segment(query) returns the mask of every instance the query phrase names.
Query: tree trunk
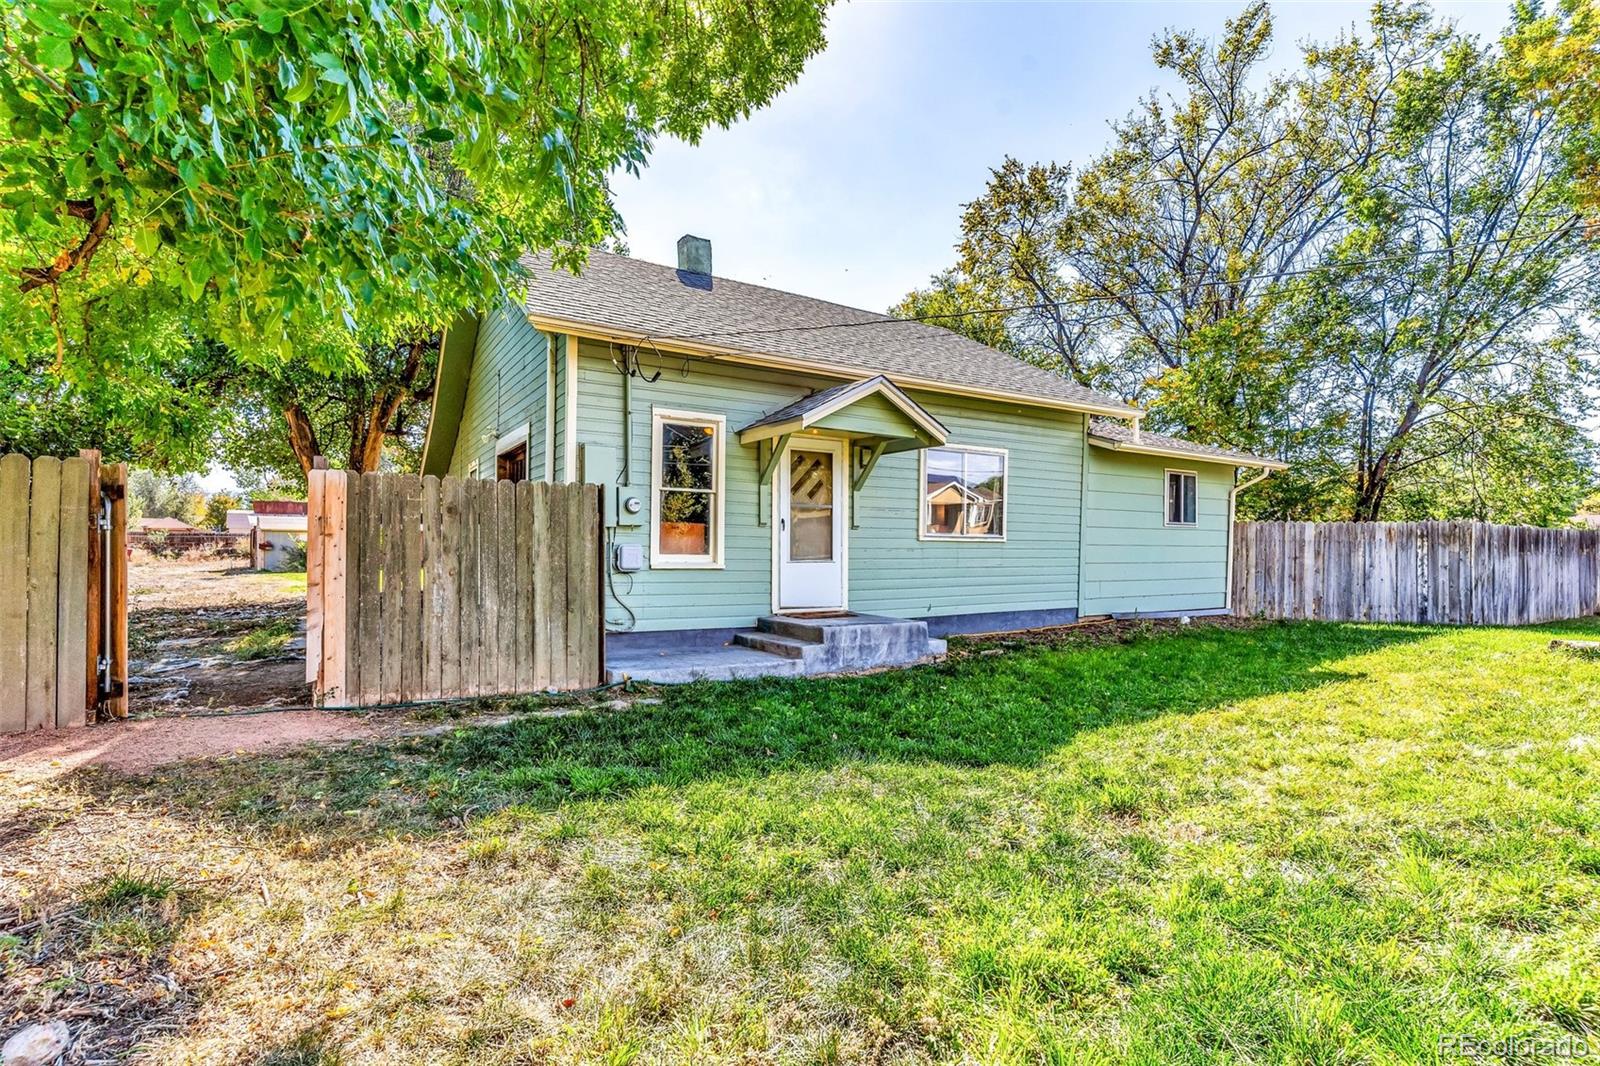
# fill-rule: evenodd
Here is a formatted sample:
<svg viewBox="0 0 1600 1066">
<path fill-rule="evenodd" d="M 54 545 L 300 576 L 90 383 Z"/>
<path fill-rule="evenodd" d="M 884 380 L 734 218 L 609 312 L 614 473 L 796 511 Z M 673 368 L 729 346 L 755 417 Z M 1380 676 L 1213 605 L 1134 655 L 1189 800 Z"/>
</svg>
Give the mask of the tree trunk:
<svg viewBox="0 0 1600 1066">
<path fill-rule="evenodd" d="M 309 418 L 297 403 L 292 403 L 284 408 L 284 415 L 288 425 L 290 445 L 304 473 L 308 476 L 315 459 L 321 452 L 315 429 Z"/>
<path fill-rule="evenodd" d="M 389 434 L 396 431 L 396 421 L 409 396 L 420 398 L 431 391 L 431 381 L 419 389 L 416 381 L 431 337 L 425 336 L 406 343 L 406 358 L 396 381 L 390 384 L 363 383 L 360 395 L 346 400 L 342 417 L 349 434 L 349 447 L 344 468 L 353 473 L 376 472 L 381 464 L 383 448 Z M 310 418 L 298 403 L 291 403 L 283 409 L 288 424 L 290 445 L 304 472 L 309 473 L 313 458 L 321 453 L 321 445 Z M 369 401 L 364 395 L 367 388 L 375 389 Z"/>
</svg>

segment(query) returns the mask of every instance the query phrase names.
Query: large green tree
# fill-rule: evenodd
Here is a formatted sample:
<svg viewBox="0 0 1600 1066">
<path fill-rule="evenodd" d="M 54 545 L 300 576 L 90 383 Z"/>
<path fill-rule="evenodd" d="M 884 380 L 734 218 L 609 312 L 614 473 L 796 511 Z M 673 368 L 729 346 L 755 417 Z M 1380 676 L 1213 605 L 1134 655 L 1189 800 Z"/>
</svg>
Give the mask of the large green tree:
<svg viewBox="0 0 1600 1066">
<path fill-rule="evenodd" d="M 374 471 L 386 462 L 393 469 L 414 470 L 418 464 L 429 410 L 440 337 L 435 335 L 363 344 L 358 355 L 362 370 L 319 373 L 301 361 L 274 365 L 235 382 L 229 392 L 228 417 L 220 430 L 220 458 L 231 469 L 299 484 L 317 455 L 349 470 Z M 333 330 L 320 339 L 323 344 L 356 343 Z"/>
<path fill-rule="evenodd" d="M 708 125 L 730 122 L 771 99 L 822 45 L 823 9 L 815 0 L 704 0 L 667 4 L 614 0 L 408 0 L 281 5 L 273 0 L 28 0 L 0 12 L 0 115 L 8 133 L 0 148 L 0 190 L 14 242 L 10 263 L 23 291 L 49 307 L 112 239 L 128 243 L 140 256 L 136 266 L 198 298 L 211 291 L 226 303 L 217 321 L 224 340 L 238 348 L 287 345 L 294 327 L 337 317 L 388 324 L 493 296 L 527 247 L 560 247 L 568 263 L 618 228 L 608 184 L 614 170 L 643 166 L 654 137 L 664 133 L 695 140 Z"/>
<path fill-rule="evenodd" d="M 517 283 L 519 255 L 548 248 L 568 267 L 621 229 L 609 188 L 614 173 L 642 168 L 656 136 L 695 140 L 710 126 L 729 123 L 771 100 L 822 45 L 826 0 L 438 0 L 337 0 L 303 6 L 260 0 L 24 0 L 0 8 L 0 268 L 17 282 L 0 288 L 0 362 L 33 367 L 49 353 L 49 377 L 84 391 L 112 375 L 121 352 L 95 341 L 117 295 L 143 289 L 189 301 L 188 338 L 148 352 L 177 357 L 193 343 L 221 342 L 245 368 L 297 358 L 322 373 L 365 374 L 368 341 L 410 343 L 428 337 L 461 310 L 499 300 Z M 361 342 L 343 346 L 312 344 L 332 323 Z M 318 363 L 306 349 L 345 360 Z"/>
<path fill-rule="evenodd" d="M 1537 2 L 1517 4 L 1515 24 L 1505 43 L 1510 71 L 1524 91 L 1542 108 L 1553 112 L 1564 133 L 1564 148 L 1575 172 L 1577 199 L 1588 218 L 1600 213 L 1600 6 L 1592 0 L 1560 0 L 1547 7 Z"/>
<path fill-rule="evenodd" d="M 0 362 L 0 451 L 71 456 L 80 448 L 98 448 L 107 461 L 185 470 L 203 469 L 212 455 L 214 438 L 231 380 L 238 378 L 235 361 L 225 346 L 204 340 L 194 327 L 198 308 L 170 289 L 136 285 L 119 289 L 110 285 L 97 293 L 91 322 L 84 328 L 79 348 L 86 364 L 63 374 L 53 348 L 43 343 Z"/>
<path fill-rule="evenodd" d="M 965 206 L 957 267 L 898 308 L 908 314 L 957 293 L 982 314 L 944 323 L 975 335 L 996 330 L 995 306 L 1014 307 L 1003 319 L 1005 341 L 1034 361 L 1147 406 L 1152 424 L 1204 441 L 1258 450 L 1289 459 L 1293 466 L 1244 498 L 1245 513 L 1367 519 L 1420 513 L 1553 520 L 1592 474 L 1579 424 L 1592 378 L 1595 252 L 1575 224 L 1567 119 L 1527 98 L 1497 51 L 1458 35 L 1423 5 L 1376 4 L 1368 31 L 1305 47 L 1299 71 L 1267 76 L 1271 14 L 1260 2 L 1247 7 L 1214 43 L 1175 31 L 1156 40 L 1155 65 L 1177 76 L 1179 92 L 1153 96 L 1114 129 L 1110 148 L 1078 170 L 1004 160 L 979 198 Z M 1516 442 L 1535 442 L 1521 471 L 1504 461 Z M 1544 486 L 1536 502 L 1503 478 Z M 1468 453 L 1483 457 L 1470 471 L 1459 465 Z"/>
<path fill-rule="evenodd" d="M 1308 283 L 1278 333 L 1279 343 L 1334 371 L 1330 387 L 1301 391 L 1299 407 L 1324 410 L 1344 428 L 1341 456 L 1349 472 L 1351 516 L 1376 521 L 1399 474 L 1432 464 L 1447 470 L 1451 458 L 1471 453 L 1466 443 L 1506 439 L 1505 427 L 1546 426 L 1545 439 L 1571 443 L 1574 425 L 1588 413 L 1595 351 L 1590 323 L 1600 259 L 1581 233 L 1553 113 L 1519 99 L 1500 59 L 1471 40 L 1456 39 L 1435 62 L 1411 68 L 1387 101 L 1382 149 L 1346 190 L 1351 222 Z M 1548 449 L 1529 449 L 1521 476 L 1537 482 L 1555 471 L 1537 469 Z M 1440 509 L 1456 512 L 1447 493 Z M 1572 504 L 1583 486 L 1568 491 Z M 1566 458 L 1549 456 L 1560 469 Z"/>
</svg>

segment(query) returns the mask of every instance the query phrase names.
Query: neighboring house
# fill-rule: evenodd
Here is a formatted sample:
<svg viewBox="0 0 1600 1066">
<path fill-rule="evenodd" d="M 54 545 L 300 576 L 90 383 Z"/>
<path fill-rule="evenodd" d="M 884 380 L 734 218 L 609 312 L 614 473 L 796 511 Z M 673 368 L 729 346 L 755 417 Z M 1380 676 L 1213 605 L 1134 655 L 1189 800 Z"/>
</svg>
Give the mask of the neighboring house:
<svg viewBox="0 0 1600 1066">
<path fill-rule="evenodd" d="M 1139 431 L 1140 410 L 946 330 L 710 275 L 710 242 L 684 237 L 678 269 L 596 251 L 581 276 L 551 269 L 547 258 L 532 258 L 528 301 L 451 327 L 443 346 L 422 470 L 427 474 L 598 482 L 605 486 L 611 569 L 607 617 L 637 631 L 735 630 L 779 612 L 851 611 L 926 621 L 933 635 L 1061 624 L 1089 615 L 1223 612 L 1226 608 L 1233 494 L 1241 474 L 1281 468 L 1282 463 Z"/>
<path fill-rule="evenodd" d="M 137 519 L 134 524 L 134 528 L 137 532 L 146 533 L 157 531 L 169 533 L 187 533 L 198 532 L 197 528 L 191 524 L 176 518 L 164 517 L 148 517 Z"/>
<path fill-rule="evenodd" d="M 248 534 L 253 527 L 253 512 L 248 509 L 230 509 L 226 511 L 225 532 L 232 534 Z"/>
<path fill-rule="evenodd" d="M 304 567 L 304 546 L 308 529 L 307 504 L 303 501 L 277 500 L 254 500 L 248 515 L 249 521 L 251 560 L 251 568 L 274 571 L 295 570 Z"/>
</svg>

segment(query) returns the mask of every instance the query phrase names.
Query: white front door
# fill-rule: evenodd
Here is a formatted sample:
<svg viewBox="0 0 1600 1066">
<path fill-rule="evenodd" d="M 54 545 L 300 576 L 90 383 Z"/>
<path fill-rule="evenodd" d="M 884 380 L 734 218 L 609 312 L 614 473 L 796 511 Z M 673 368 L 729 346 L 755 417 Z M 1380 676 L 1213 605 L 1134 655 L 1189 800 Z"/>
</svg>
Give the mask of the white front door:
<svg viewBox="0 0 1600 1066">
<path fill-rule="evenodd" d="M 777 606 L 779 610 L 844 608 L 845 602 L 846 547 L 845 450 L 844 441 L 812 439 L 791 443 L 780 460 L 775 481 L 777 528 Z"/>
</svg>

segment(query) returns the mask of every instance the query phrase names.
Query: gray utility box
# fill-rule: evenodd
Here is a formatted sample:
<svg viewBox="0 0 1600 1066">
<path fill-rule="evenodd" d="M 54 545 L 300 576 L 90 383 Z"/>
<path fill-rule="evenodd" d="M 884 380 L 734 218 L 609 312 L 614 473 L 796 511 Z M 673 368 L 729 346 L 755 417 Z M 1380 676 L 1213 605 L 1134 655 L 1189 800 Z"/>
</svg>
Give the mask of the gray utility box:
<svg viewBox="0 0 1600 1066">
<path fill-rule="evenodd" d="M 602 486 L 605 511 L 605 525 L 612 528 L 636 528 L 641 524 L 644 499 L 643 491 L 630 486 L 619 485 L 620 469 L 617 447 L 611 445 L 582 443 L 580 447 L 580 464 L 582 481 Z"/>
</svg>

